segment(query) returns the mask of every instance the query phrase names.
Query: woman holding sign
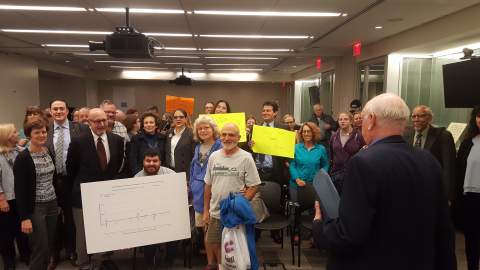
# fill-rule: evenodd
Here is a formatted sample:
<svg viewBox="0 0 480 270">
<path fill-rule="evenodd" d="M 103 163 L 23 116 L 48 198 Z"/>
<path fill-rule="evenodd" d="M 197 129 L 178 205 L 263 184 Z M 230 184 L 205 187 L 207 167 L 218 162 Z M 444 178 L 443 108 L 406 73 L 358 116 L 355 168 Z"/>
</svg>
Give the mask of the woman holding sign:
<svg viewBox="0 0 480 270">
<path fill-rule="evenodd" d="M 320 130 L 317 125 L 312 122 L 306 122 L 301 127 L 299 131 L 300 135 L 299 139 L 300 143 L 296 144 L 295 147 L 294 159 L 290 161 L 289 167 L 290 177 L 290 188 L 289 186 L 291 201 L 297 201 L 297 189 L 312 183 L 317 172 L 321 169 L 323 169 L 328 172 L 329 164 L 327 152 L 324 146 L 319 143 L 321 137 Z"/>
</svg>

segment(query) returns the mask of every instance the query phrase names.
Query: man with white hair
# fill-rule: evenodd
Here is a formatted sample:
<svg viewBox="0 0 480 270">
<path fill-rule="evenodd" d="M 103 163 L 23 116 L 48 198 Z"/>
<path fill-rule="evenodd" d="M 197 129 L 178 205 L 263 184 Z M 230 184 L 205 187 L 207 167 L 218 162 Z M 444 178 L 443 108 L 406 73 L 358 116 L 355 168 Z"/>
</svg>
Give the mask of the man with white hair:
<svg viewBox="0 0 480 270">
<path fill-rule="evenodd" d="M 320 246 L 326 243 L 331 252 L 327 269 L 384 270 L 429 270 L 456 269 L 455 249 L 454 244 L 455 235 L 449 216 L 447 200 L 442 184 L 442 172 L 439 164 L 432 155 L 407 143 L 402 137 L 409 115 L 409 109 L 401 98 L 392 94 L 382 94 L 369 101 L 363 111 L 363 124 L 362 133 L 368 147 L 360 152 L 351 159 L 346 169 L 342 196 L 340 202 L 339 217 L 334 219 L 323 216 L 317 203 L 313 227 L 313 233 L 316 244 Z"/>
<path fill-rule="evenodd" d="M 229 122 L 223 126 L 220 136 L 223 148 L 212 153 L 208 161 L 205 177 L 204 206 L 203 220 L 206 227 L 206 246 L 212 250 L 217 263 L 221 263 L 221 247 L 222 226 L 220 220 L 220 201 L 228 197 L 231 192 L 242 192 L 247 199 L 251 200 L 257 192 L 261 181 L 257 171 L 256 166 L 251 154 L 239 148 L 238 143 L 240 139 L 240 132 L 238 126 Z M 205 269 L 217 269 L 216 266 L 210 265 Z"/>
</svg>

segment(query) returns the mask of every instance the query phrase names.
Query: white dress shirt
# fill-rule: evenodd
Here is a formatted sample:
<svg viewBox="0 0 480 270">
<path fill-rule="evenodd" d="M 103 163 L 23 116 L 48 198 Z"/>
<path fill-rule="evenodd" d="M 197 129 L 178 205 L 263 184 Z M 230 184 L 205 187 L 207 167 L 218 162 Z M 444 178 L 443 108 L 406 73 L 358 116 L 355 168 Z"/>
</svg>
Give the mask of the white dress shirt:
<svg viewBox="0 0 480 270">
<path fill-rule="evenodd" d="M 171 149 L 170 153 L 171 157 L 171 164 L 170 164 L 172 168 L 175 168 L 175 159 L 174 155 L 175 149 L 182 135 L 186 128 L 187 127 L 183 127 L 183 128 L 181 131 L 177 132 L 175 128 L 174 130 L 174 134 L 171 138 Z"/>
</svg>

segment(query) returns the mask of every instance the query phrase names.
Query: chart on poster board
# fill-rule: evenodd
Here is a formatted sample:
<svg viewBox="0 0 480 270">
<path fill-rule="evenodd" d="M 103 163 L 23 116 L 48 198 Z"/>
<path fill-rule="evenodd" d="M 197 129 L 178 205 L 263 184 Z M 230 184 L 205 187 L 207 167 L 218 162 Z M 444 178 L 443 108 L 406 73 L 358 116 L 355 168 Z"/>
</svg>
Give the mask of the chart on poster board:
<svg viewBox="0 0 480 270">
<path fill-rule="evenodd" d="M 87 250 L 89 254 L 148 245 L 190 238 L 190 224 L 186 180 L 186 173 L 176 173 L 174 174 L 160 175 L 87 183 L 81 184 L 81 188 Z"/>
</svg>

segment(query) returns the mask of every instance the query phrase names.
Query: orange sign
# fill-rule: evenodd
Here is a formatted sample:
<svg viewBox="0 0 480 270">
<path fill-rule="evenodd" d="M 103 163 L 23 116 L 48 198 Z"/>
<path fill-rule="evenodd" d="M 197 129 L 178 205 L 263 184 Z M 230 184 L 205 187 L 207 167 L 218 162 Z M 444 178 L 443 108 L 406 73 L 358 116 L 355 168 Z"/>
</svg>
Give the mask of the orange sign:
<svg viewBox="0 0 480 270">
<path fill-rule="evenodd" d="M 172 112 L 172 113 L 177 109 L 182 109 L 186 111 L 188 115 L 192 116 L 194 109 L 194 98 L 189 98 L 173 96 L 168 96 L 167 94 L 166 99 L 166 112 Z"/>
</svg>

